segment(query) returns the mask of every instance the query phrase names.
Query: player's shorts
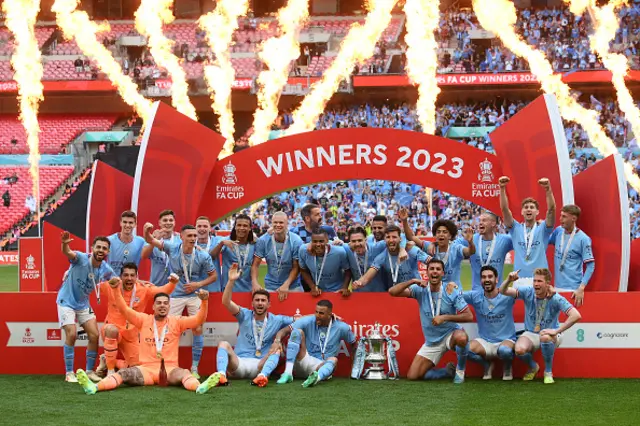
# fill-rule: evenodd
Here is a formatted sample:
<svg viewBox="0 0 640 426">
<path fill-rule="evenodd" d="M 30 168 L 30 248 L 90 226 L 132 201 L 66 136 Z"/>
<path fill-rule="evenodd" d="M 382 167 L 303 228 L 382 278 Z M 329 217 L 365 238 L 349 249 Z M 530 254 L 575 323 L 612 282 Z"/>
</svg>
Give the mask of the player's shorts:
<svg viewBox="0 0 640 426">
<path fill-rule="evenodd" d="M 496 358 L 498 355 L 498 349 L 502 344 L 502 342 L 495 343 L 491 343 L 481 338 L 473 339 L 478 342 L 483 348 L 485 352 L 487 358 Z M 511 340 L 506 340 L 514 343 L 516 343 Z"/>
<path fill-rule="evenodd" d="M 324 360 L 316 358 L 312 356 L 307 352 L 304 357 L 300 360 L 296 360 L 294 367 L 294 376 L 299 377 L 305 377 L 309 376 L 312 372 L 316 371 L 319 366 L 324 363 Z"/>
<path fill-rule="evenodd" d="M 201 300 L 197 297 L 182 297 L 178 298 L 170 298 L 170 306 L 169 315 L 174 316 L 182 316 L 183 312 L 186 306 L 189 317 L 190 316 L 195 316 L 199 309 L 201 304 Z"/>
<path fill-rule="evenodd" d="M 128 329 L 114 324 L 105 324 L 100 330 L 101 337 L 103 342 L 105 338 L 105 329 L 107 325 L 115 325 L 118 329 L 118 347 L 128 367 L 139 365 L 139 338 L 138 329 L 134 327 L 130 324 Z"/>
<path fill-rule="evenodd" d="M 522 286 L 532 286 L 533 284 L 533 277 L 522 277 L 524 278 L 520 278 L 514 282 L 513 287 L 517 289 L 518 288 Z"/>
<path fill-rule="evenodd" d="M 96 318 L 93 311 L 90 307 L 82 310 L 75 310 L 71 308 L 65 307 L 57 304 L 58 317 L 60 326 L 61 327 L 68 325 L 75 325 L 76 322 L 82 326 L 88 321 Z"/>
<path fill-rule="evenodd" d="M 144 380 L 144 385 L 146 386 L 155 385 L 159 384 L 159 377 L 160 365 L 151 367 L 143 366 L 140 365 L 135 368 L 139 368 L 142 373 Z M 168 377 L 173 370 L 181 367 L 177 366 L 164 366 Z"/>
<path fill-rule="evenodd" d="M 417 355 L 427 359 L 435 365 L 437 365 L 442 357 L 447 351 L 452 349 L 451 343 L 452 337 L 454 332 L 451 332 L 439 343 L 435 345 L 428 345 L 424 344 L 417 353 Z"/>
<path fill-rule="evenodd" d="M 230 376 L 234 378 L 242 379 L 253 378 L 257 376 L 259 372 L 259 364 L 261 360 L 256 358 L 242 358 L 238 357 L 239 362 L 238 367 L 234 372 L 230 372 Z"/>
<path fill-rule="evenodd" d="M 530 331 L 525 331 L 521 336 L 528 338 L 533 344 L 533 348 L 535 352 L 536 351 L 541 348 L 540 347 L 541 342 L 540 341 L 540 336 L 538 333 L 528 332 Z M 564 334 L 560 333 L 556 335 L 556 348 L 559 348 L 561 346 L 563 339 L 563 335 Z"/>
</svg>

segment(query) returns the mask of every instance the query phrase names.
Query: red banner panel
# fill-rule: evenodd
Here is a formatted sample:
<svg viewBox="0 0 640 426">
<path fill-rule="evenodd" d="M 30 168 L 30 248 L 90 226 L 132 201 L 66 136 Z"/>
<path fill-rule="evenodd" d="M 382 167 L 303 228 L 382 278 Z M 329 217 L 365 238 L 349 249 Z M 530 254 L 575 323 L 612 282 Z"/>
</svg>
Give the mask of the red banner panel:
<svg viewBox="0 0 640 426">
<path fill-rule="evenodd" d="M 187 222 L 195 220 L 198 206 L 211 172 L 224 143 L 224 138 L 212 130 L 194 121 L 162 102 L 155 102 L 153 115 L 146 125 L 137 163 L 131 206 L 138 215 L 138 234 L 142 236 L 142 229 L 145 222 L 158 223 L 158 213 L 165 209 L 172 209 L 175 213 L 178 227 Z"/>
<path fill-rule="evenodd" d="M 628 285 L 628 291 L 640 291 L 640 239 L 636 239 L 631 242 L 631 246 L 630 267 Z"/>
<path fill-rule="evenodd" d="M 592 291 L 626 291 L 629 278 L 630 235 L 627 185 L 623 170 L 623 160 L 617 153 L 602 160 L 574 176 L 575 202 L 583 210 L 577 224 L 592 240 L 593 253 L 595 258 L 596 264 L 594 275 L 587 288 Z"/>
<path fill-rule="evenodd" d="M 603 293 L 587 294 L 585 307 L 580 308 L 584 320 L 565 333 L 562 347 L 554 355 L 554 377 L 587 377 L 598 378 L 611 377 L 640 378 L 640 363 L 635 362 L 640 354 L 640 324 L 634 308 L 640 304 L 640 293 Z M 58 327 L 55 299 L 56 293 L 16 293 L 4 295 L 0 300 L 0 374 L 64 374 L 62 335 Z M 382 332 L 393 339 L 401 372 L 405 374 L 417 351 L 424 342 L 420 324 L 418 305 L 413 299 L 393 298 L 386 294 L 353 294 L 348 300 L 334 294 L 322 295 L 334 303 L 334 312 L 342 317 L 358 337 L 363 337 L 378 321 L 382 326 Z M 215 371 L 215 357 L 217 344 L 223 340 L 235 345 L 238 323 L 221 305 L 221 294 L 217 293 L 210 296 L 208 317 L 203 327 L 205 347 L 200 365 L 202 374 L 207 375 Z M 270 312 L 292 316 L 299 309 L 302 314 L 313 314 L 318 299 L 306 294 L 293 294 L 283 303 L 273 297 Z M 191 363 L 191 335 L 187 332 L 181 340 L 180 365 L 187 369 Z M 337 375 L 347 377 L 352 363 L 344 344 L 339 352 Z M 79 338 L 76 344 L 76 368 L 84 365 L 86 339 Z M 518 300 L 514 313 L 517 329 L 522 329 L 523 305 Z M 106 304 L 97 305 L 93 295 L 92 302 L 99 322 L 105 318 Z M 250 294 L 233 295 L 235 303 L 250 308 Z M 481 376 L 480 367 L 470 362 L 468 366 L 468 376 Z M 525 369 L 523 363 L 516 359 L 514 366 L 516 377 L 520 377 Z M 477 326 L 473 323 L 464 325 L 471 338 L 477 336 Z M 449 352 L 440 363 L 455 360 L 455 352 Z M 543 363 L 539 352 L 534 356 L 542 367 Z"/>
<path fill-rule="evenodd" d="M 427 134 L 390 129 L 352 128 L 316 131 L 275 139 L 239 152 L 218 162 L 213 170 L 198 211 L 215 221 L 237 210 L 269 195 L 297 187 L 329 181 L 356 179 L 374 179 L 400 181 L 437 188 L 465 199 L 497 213 L 499 209 L 497 180 L 501 173 L 498 159 L 493 155 L 462 143 Z"/>
<path fill-rule="evenodd" d="M 131 209 L 131 197 L 133 189 L 133 178 L 101 161 L 94 161 L 87 206 L 86 232 L 87 252 L 89 251 L 89 246 L 96 236 L 108 236 L 120 230 L 120 216 L 123 211 Z"/>
<path fill-rule="evenodd" d="M 545 95 L 538 98 L 489 135 L 504 174 L 512 179 L 507 190 L 511 210 L 516 220 L 522 221 L 521 202 L 525 197 L 534 197 L 540 204 L 540 219 L 544 218 L 547 206 L 545 192 L 537 182 L 542 176 L 550 179 L 557 207 L 557 218 L 562 205 L 574 203 L 573 186 L 569 155 L 562 121 L 555 100 L 552 96 Z"/>
<path fill-rule="evenodd" d="M 7 251 L 5 252 L 0 252 L 0 266 L 17 265 L 18 265 L 18 252 Z"/>
<path fill-rule="evenodd" d="M 41 237 L 36 237 L 28 238 L 22 237 L 18 239 L 19 267 L 19 291 L 23 292 L 27 291 L 36 292 L 40 292 L 44 291 L 43 250 L 43 241 Z"/>
<path fill-rule="evenodd" d="M 57 291 L 62 284 L 62 279 L 64 272 L 68 269 L 70 264 L 68 259 L 61 253 L 61 244 L 60 235 L 63 230 L 45 220 L 43 223 L 43 230 L 44 252 L 46 254 L 44 258 L 44 268 L 46 272 L 45 283 L 45 291 Z M 84 252 L 86 248 L 85 240 L 75 235 L 71 235 L 72 240 L 70 244 L 70 249 Z"/>
</svg>

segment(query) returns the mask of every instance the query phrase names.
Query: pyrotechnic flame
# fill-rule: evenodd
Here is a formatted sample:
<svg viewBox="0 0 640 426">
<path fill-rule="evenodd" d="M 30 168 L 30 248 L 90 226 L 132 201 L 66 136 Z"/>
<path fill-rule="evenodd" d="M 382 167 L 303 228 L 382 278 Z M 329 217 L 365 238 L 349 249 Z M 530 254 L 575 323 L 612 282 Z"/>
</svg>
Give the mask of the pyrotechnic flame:
<svg viewBox="0 0 640 426">
<path fill-rule="evenodd" d="M 328 69 L 324 72 L 321 80 L 313 84 L 310 92 L 303 100 L 301 104 L 293 114 L 294 121 L 287 134 L 294 134 L 313 130 L 319 116 L 325 108 L 332 95 L 337 91 L 341 82 L 350 76 L 356 64 L 362 64 L 373 55 L 376 43 L 390 22 L 392 17 L 391 12 L 397 0 L 371 0 L 369 4 L 372 10 L 367 14 L 363 25 L 356 23 L 351 27 L 347 35 L 342 42 L 339 53 Z"/>
<path fill-rule="evenodd" d="M 41 62 L 41 54 L 35 34 L 35 24 L 40 7 L 40 0 L 5 0 L 2 6 L 5 17 L 5 23 L 13 35 L 15 42 L 15 49 L 11 58 L 11 63 L 15 71 L 14 78 L 18 86 L 18 95 L 20 110 L 20 119 L 26 132 L 29 151 L 28 161 L 30 174 L 32 181 L 32 193 L 39 206 L 39 162 L 40 158 L 39 147 L 39 135 L 40 130 L 37 117 L 39 106 L 39 102 L 43 100 L 43 85 L 41 81 L 43 74 L 43 66 Z"/>
<path fill-rule="evenodd" d="M 598 115 L 596 111 L 589 110 L 581 106 L 572 95 L 568 86 L 562 82 L 560 75 L 555 75 L 551 65 L 542 52 L 533 48 L 523 41 L 514 29 L 517 17 L 515 7 L 510 0 L 473 0 L 473 7 L 481 26 L 497 35 L 509 50 L 528 61 L 532 72 L 538 79 L 545 93 L 552 94 L 556 97 L 561 115 L 567 120 L 577 123 L 586 131 L 590 142 L 599 152 L 605 156 L 618 152 L 614 144 L 607 136 L 598 122 Z M 640 178 L 634 173 L 633 168 L 629 163 L 625 162 L 624 167 L 626 177 L 630 185 L 640 192 Z"/>
<path fill-rule="evenodd" d="M 640 139 L 640 111 L 636 106 L 630 92 L 625 83 L 625 77 L 629 70 L 627 58 L 623 55 L 610 52 L 610 42 L 614 39 L 619 26 L 616 10 L 626 2 L 619 0 L 613 1 L 602 7 L 597 7 L 595 0 L 587 1 L 583 0 L 570 2 L 566 0 L 571 6 L 570 10 L 577 15 L 582 15 L 587 9 L 591 17 L 594 32 L 590 37 L 591 49 L 601 57 L 606 68 L 612 72 L 612 82 L 616 91 L 619 106 L 625 117 L 630 123 L 635 137 Z"/>
<path fill-rule="evenodd" d="M 163 24 L 170 24 L 174 19 L 171 9 L 174 0 L 142 0 L 139 8 L 135 13 L 135 25 L 138 32 L 148 38 L 148 45 L 151 53 L 157 65 L 162 68 L 166 69 L 172 81 L 171 90 L 172 105 L 181 113 L 197 121 L 196 111 L 188 96 L 188 85 L 185 72 L 181 65 L 180 61 L 172 52 L 173 41 L 163 35 Z"/>
<path fill-rule="evenodd" d="M 433 32 L 439 26 L 439 0 L 406 0 L 404 8 L 407 32 L 405 38 L 407 46 L 406 57 L 407 61 L 406 65 L 407 73 L 412 82 L 418 86 L 418 92 L 417 109 L 418 117 L 424 132 L 430 134 L 434 134 L 436 129 L 436 112 L 435 103 L 440 90 L 438 86 L 436 73 L 438 61 L 437 50 L 437 43 Z"/>
<path fill-rule="evenodd" d="M 257 80 L 258 90 L 257 96 L 258 106 L 254 115 L 253 127 L 254 131 L 249 140 L 249 145 L 251 146 L 265 142 L 268 138 L 271 124 L 275 121 L 278 115 L 278 103 L 281 92 L 288 79 L 291 63 L 300 57 L 299 33 L 308 17 L 308 0 L 288 0 L 287 5 L 279 10 L 277 14 L 277 20 L 279 24 L 279 36 L 270 38 L 263 43 L 259 56 L 268 68 L 260 73 Z"/>
<path fill-rule="evenodd" d="M 199 25 L 206 33 L 207 40 L 216 58 L 213 64 L 207 64 L 204 69 L 205 79 L 210 90 L 213 110 L 219 117 L 219 126 L 220 132 L 226 141 L 218 158 L 223 158 L 232 154 L 234 145 L 234 121 L 231 106 L 231 100 L 232 86 L 235 79 L 235 71 L 231 62 L 229 49 L 234 31 L 238 29 L 238 18 L 245 15 L 248 9 L 248 0 L 222 0 L 218 2 L 215 10 L 199 18 Z"/>
<path fill-rule="evenodd" d="M 110 51 L 97 39 L 95 34 L 109 28 L 107 22 L 101 25 L 91 21 L 86 12 L 76 10 L 78 0 L 56 0 L 51 10 L 56 13 L 56 21 L 58 26 L 63 32 L 65 38 L 74 39 L 83 53 L 94 61 L 100 70 L 106 74 L 118 91 L 124 102 L 133 107 L 138 115 L 146 122 L 151 113 L 152 103 L 138 92 L 138 87 L 129 76 L 123 74 L 121 66 L 113 57 Z"/>
</svg>

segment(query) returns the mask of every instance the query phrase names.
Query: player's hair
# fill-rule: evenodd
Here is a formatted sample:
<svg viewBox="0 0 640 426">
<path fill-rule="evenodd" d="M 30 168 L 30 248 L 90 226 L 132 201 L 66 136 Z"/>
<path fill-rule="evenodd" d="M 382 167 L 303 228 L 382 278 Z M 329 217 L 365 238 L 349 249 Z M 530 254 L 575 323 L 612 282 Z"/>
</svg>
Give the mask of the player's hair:
<svg viewBox="0 0 640 426">
<path fill-rule="evenodd" d="M 497 279 L 498 275 L 498 273 L 497 269 L 490 265 L 485 265 L 481 267 L 480 272 L 480 277 L 484 271 L 491 271 Z"/>
<path fill-rule="evenodd" d="M 196 230 L 195 226 L 188 224 L 182 225 L 181 232 L 183 232 L 187 230 Z"/>
<path fill-rule="evenodd" d="M 350 241 L 352 235 L 357 234 L 361 234 L 366 238 L 367 235 L 365 230 L 363 227 L 359 226 L 354 226 L 356 227 L 351 227 L 348 231 L 348 237 Z"/>
<path fill-rule="evenodd" d="M 238 221 L 239 220 L 245 220 L 249 221 L 250 225 L 250 228 L 247 240 L 250 244 L 254 243 L 254 235 L 252 230 L 253 222 L 250 216 L 241 213 L 236 216 L 235 219 L 229 238 L 232 241 L 236 241 L 237 239 L 236 229 L 235 228 Z"/>
<path fill-rule="evenodd" d="M 302 208 L 300 213 L 303 220 L 306 218 L 310 217 L 312 209 L 319 208 L 319 206 L 318 205 L 310 203 L 311 204 L 307 204 Z"/>
<path fill-rule="evenodd" d="M 270 301 L 270 293 L 266 290 L 261 288 L 252 293 L 252 300 L 254 299 L 256 295 L 261 295 L 266 296 L 267 300 Z"/>
<path fill-rule="evenodd" d="M 137 217 L 136 213 L 130 210 L 124 210 L 121 215 L 121 219 L 126 217 L 127 218 L 132 218 L 137 221 Z"/>
<path fill-rule="evenodd" d="M 523 209 L 526 204 L 530 203 L 535 205 L 536 209 L 539 209 L 539 204 L 537 200 L 531 197 L 526 197 L 528 198 L 523 199 L 521 205 L 521 206 Z"/>
<path fill-rule="evenodd" d="M 155 294 L 153 301 L 154 300 L 155 303 L 155 300 L 160 297 L 165 297 L 169 299 L 170 299 L 170 295 L 166 293 L 162 292 Z"/>
<path fill-rule="evenodd" d="M 457 234 L 458 230 L 458 229 L 454 222 L 450 220 L 439 219 L 433 224 L 432 229 L 432 233 L 435 237 L 437 229 L 441 227 L 445 227 L 450 234 L 451 236 L 451 240 L 454 240 Z"/>
<path fill-rule="evenodd" d="M 331 312 L 333 308 L 333 305 L 331 301 L 325 299 L 321 299 L 323 300 L 318 301 L 317 306 L 327 307 Z"/>
<path fill-rule="evenodd" d="M 196 223 L 197 222 L 201 220 L 206 220 L 210 225 L 211 223 L 210 219 L 206 216 L 200 216 L 196 219 Z"/>
<path fill-rule="evenodd" d="M 494 220 L 495 220 L 496 224 L 500 225 L 500 217 L 494 213 L 489 211 L 484 211 L 480 214 L 482 215 L 486 215 L 490 217 Z"/>
<path fill-rule="evenodd" d="M 138 271 L 138 268 L 136 264 L 132 262 L 128 262 L 124 264 L 123 265 L 121 269 L 121 275 L 125 268 L 126 269 L 133 269 L 136 273 L 137 275 Z"/>
<path fill-rule="evenodd" d="M 550 284 L 552 277 L 552 275 L 549 269 L 545 268 L 538 268 L 534 270 L 534 276 L 537 275 L 543 276 L 546 282 Z"/>
<path fill-rule="evenodd" d="M 381 222 L 388 223 L 388 220 L 386 216 L 384 215 L 376 215 L 372 220 L 372 222 L 376 222 L 377 221 Z"/>
<path fill-rule="evenodd" d="M 161 211 L 159 215 L 159 220 L 163 218 L 165 216 L 169 216 L 169 215 L 174 217 L 175 220 L 175 214 L 173 210 L 167 209 L 162 211 Z"/>
<path fill-rule="evenodd" d="M 314 236 L 323 235 L 327 237 L 327 239 L 329 238 L 328 233 L 326 230 L 321 227 L 314 227 L 316 228 L 312 229 L 312 236 Z"/>
<path fill-rule="evenodd" d="M 581 210 L 579 206 L 573 204 L 569 204 L 562 207 L 561 211 L 572 215 L 576 216 L 578 219 L 581 213 Z"/>
<path fill-rule="evenodd" d="M 288 221 L 288 217 L 286 213 L 282 211 L 278 211 L 274 213 L 273 214 L 271 219 L 273 220 L 276 216 L 284 216 Z"/>
<path fill-rule="evenodd" d="M 393 232 L 397 232 L 399 236 L 402 235 L 402 231 L 401 230 L 398 226 L 394 225 L 390 225 L 386 228 L 385 232 L 385 236 L 386 235 Z"/>
<path fill-rule="evenodd" d="M 445 269 L 445 265 L 443 261 L 440 259 L 435 258 L 431 258 L 427 263 L 427 270 L 431 264 L 438 264 L 442 267 L 443 271 Z"/>
<path fill-rule="evenodd" d="M 91 247 L 92 246 L 93 247 L 98 241 L 105 242 L 106 242 L 109 247 L 109 249 L 111 244 L 109 239 L 105 236 L 97 236 L 93 239 Z"/>
</svg>

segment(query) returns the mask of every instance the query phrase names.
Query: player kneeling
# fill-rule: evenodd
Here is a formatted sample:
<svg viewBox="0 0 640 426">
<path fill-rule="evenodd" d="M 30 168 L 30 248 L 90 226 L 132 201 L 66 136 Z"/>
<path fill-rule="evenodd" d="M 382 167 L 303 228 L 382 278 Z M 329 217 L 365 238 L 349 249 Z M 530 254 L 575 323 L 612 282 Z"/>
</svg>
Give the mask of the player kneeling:
<svg viewBox="0 0 640 426">
<path fill-rule="evenodd" d="M 529 369 L 522 379 L 526 381 L 533 380 L 539 371 L 539 366 L 533 359 L 533 353 L 540 348 L 545 362 L 544 384 L 550 384 L 554 383 L 552 372 L 553 359 L 555 351 L 562 343 L 562 333 L 570 328 L 582 318 L 579 311 L 575 308 L 561 295 L 553 292 L 550 287 L 551 273 L 547 268 L 539 268 L 534 271 L 533 286 L 529 285 L 520 286 L 517 290 L 510 287 L 518 278 L 517 273 L 511 273 L 507 281 L 501 287 L 500 292 L 505 295 L 524 300 L 525 307 L 525 331 L 517 340 L 515 346 L 515 354 L 528 365 Z M 560 312 L 564 312 L 569 318 L 560 326 L 559 319 Z"/>
<path fill-rule="evenodd" d="M 229 270 L 227 285 L 223 294 L 222 303 L 231 314 L 235 316 L 239 324 L 239 329 L 237 343 L 234 350 L 227 341 L 220 342 L 218 346 L 217 359 L 217 372 L 213 374 L 199 386 L 198 393 L 203 393 L 215 386 L 228 385 L 227 371 L 232 378 L 254 378 L 252 384 L 262 387 L 267 385 L 269 376 L 279 363 L 281 351 L 280 340 L 274 343 L 274 339 L 279 330 L 292 324 L 295 320 L 288 316 L 269 314 L 268 310 L 270 303 L 270 295 L 268 291 L 261 289 L 254 292 L 252 296 L 252 310 L 241 307 L 232 301 L 233 287 L 244 272 L 238 268 L 238 264 L 234 263 Z"/>
<path fill-rule="evenodd" d="M 140 331 L 140 365 L 124 369 L 100 381 L 97 385 L 91 382 L 83 370 L 77 370 L 78 381 L 82 386 L 87 394 L 114 389 L 124 383 L 131 385 L 181 385 L 188 390 L 195 392 L 200 383 L 187 369 L 182 369 L 178 365 L 179 338 L 184 331 L 198 327 L 205 322 L 208 308 L 208 292 L 200 290 L 198 296 L 202 302 L 197 315 L 188 317 L 169 316 L 170 296 L 164 293 L 155 294 L 153 307 L 154 315 L 137 312 L 127 306 L 122 294 L 121 283 L 114 288 L 110 288 L 110 299 L 114 301 L 121 314 L 125 316 L 126 320 Z"/>
<path fill-rule="evenodd" d="M 296 376 L 308 376 L 302 386 L 306 388 L 314 386 L 321 381 L 330 378 L 338 362 L 337 355 L 340 348 L 340 344 L 343 340 L 350 345 L 350 354 L 355 347 L 356 338 L 348 325 L 335 317 L 332 313 L 333 304 L 327 300 L 321 300 L 317 303 L 315 316 L 306 316 L 297 320 L 291 325 L 281 330 L 276 337 L 276 343 L 287 335 L 291 334 L 287 347 L 286 354 L 287 359 L 285 372 L 276 384 L 287 384 L 293 381 L 294 369 Z"/>
</svg>

